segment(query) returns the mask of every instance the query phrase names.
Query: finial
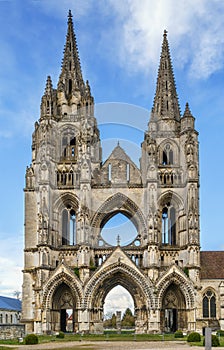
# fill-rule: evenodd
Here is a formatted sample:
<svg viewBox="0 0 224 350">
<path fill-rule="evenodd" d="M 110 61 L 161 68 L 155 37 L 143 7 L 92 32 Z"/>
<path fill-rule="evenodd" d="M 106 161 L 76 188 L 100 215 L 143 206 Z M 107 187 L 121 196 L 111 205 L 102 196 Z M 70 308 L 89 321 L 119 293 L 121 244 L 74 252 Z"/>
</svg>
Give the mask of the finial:
<svg viewBox="0 0 224 350">
<path fill-rule="evenodd" d="M 166 37 L 168 32 L 165 28 L 163 36 Z"/>
<path fill-rule="evenodd" d="M 120 146 L 120 143 L 118 139 L 117 147 L 118 146 Z"/>
<path fill-rule="evenodd" d="M 68 20 L 71 19 L 72 19 L 73 15 L 72 17 L 72 13 L 70 9 L 69 8 L 68 16 Z"/>
</svg>

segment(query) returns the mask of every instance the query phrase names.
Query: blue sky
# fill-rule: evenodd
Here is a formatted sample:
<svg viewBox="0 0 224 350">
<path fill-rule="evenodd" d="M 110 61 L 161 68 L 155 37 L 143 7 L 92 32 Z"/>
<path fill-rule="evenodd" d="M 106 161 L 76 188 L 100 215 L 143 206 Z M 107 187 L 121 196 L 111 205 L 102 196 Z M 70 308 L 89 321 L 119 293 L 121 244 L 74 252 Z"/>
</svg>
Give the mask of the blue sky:
<svg viewBox="0 0 224 350">
<path fill-rule="evenodd" d="M 67 17 L 68 9 L 72 9 L 84 79 L 88 79 L 96 102 L 96 116 L 99 121 L 103 143 L 105 149 L 104 158 L 108 155 L 119 138 L 121 145 L 129 152 L 131 147 L 137 160 L 140 144 L 147 125 L 155 91 L 157 73 L 163 30 L 167 29 L 177 88 L 182 114 L 186 102 L 189 102 L 192 113 L 196 118 L 196 127 L 199 132 L 200 152 L 201 245 L 203 250 L 224 250 L 223 229 L 223 208 L 224 188 L 222 184 L 224 165 L 223 159 L 224 141 L 223 131 L 224 123 L 223 105 L 224 85 L 224 2 L 220 0 L 149 0 L 109 0 L 99 1 L 87 0 L 33 1 L 13 0 L 0 2 L 0 156 L 2 167 L 0 174 L 1 193 L 0 210 L 0 295 L 12 295 L 14 290 L 21 290 L 23 259 L 23 225 L 24 221 L 23 202 L 24 198 L 23 193 L 25 169 L 31 160 L 31 137 L 34 123 L 39 117 L 40 100 L 44 90 L 47 75 L 51 75 L 55 88 L 59 76 L 67 25 Z M 118 105 L 124 119 L 116 119 L 116 109 Z M 110 123 L 128 125 L 128 132 L 122 125 L 119 129 Z M 134 113 L 129 111 L 130 105 L 134 105 Z"/>
</svg>

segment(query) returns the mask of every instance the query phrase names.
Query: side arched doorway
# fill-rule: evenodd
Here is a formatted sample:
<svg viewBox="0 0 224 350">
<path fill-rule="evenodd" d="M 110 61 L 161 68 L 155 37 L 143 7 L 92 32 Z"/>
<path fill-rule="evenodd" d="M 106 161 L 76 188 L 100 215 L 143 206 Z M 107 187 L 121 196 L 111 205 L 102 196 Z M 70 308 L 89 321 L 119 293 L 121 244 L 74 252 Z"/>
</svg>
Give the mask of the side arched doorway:
<svg viewBox="0 0 224 350">
<path fill-rule="evenodd" d="M 77 320 L 76 301 L 69 286 L 63 282 L 57 288 L 54 293 L 52 297 L 51 320 L 51 329 L 54 331 L 75 332 L 77 328 Z"/>
<path fill-rule="evenodd" d="M 179 287 L 179 286 L 172 282 L 166 290 L 163 297 L 162 302 L 162 307 L 160 315 L 161 331 L 169 333 L 169 332 L 174 333 L 178 329 L 187 329 L 187 315 L 186 304 L 184 296 Z"/>
</svg>

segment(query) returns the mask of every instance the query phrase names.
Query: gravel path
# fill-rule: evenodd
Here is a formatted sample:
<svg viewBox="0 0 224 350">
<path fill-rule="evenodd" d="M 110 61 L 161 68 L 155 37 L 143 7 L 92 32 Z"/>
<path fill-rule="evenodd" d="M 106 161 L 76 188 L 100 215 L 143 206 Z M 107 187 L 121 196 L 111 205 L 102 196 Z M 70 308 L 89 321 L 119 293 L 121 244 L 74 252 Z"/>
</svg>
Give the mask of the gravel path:
<svg viewBox="0 0 224 350">
<path fill-rule="evenodd" d="M 22 350 L 27 350 L 50 349 L 55 350 L 53 349 L 58 349 L 91 350 L 125 350 L 125 349 L 132 350 L 142 350 L 151 349 L 164 350 L 162 349 L 171 350 L 175 349 L 182 350 L 201 350 L 205 349 L 201 347 L 191 346 L 187 343 L 183 341 L 171 342 L 164 341 L 162 342 L 159 341 L 155 342 L 125 342 L 119 341 L 113 342 L 109 341 L 95 342 L 89 342 L 83 341 L 79 342 L 58 342 L 42 344 L 29 346 L 21 345 L 17 347 L 15 346 L 6 346 L 11 347 Z M 224 350 L 224 348 L 219 347 L 220 350 Z"/>
</svg>

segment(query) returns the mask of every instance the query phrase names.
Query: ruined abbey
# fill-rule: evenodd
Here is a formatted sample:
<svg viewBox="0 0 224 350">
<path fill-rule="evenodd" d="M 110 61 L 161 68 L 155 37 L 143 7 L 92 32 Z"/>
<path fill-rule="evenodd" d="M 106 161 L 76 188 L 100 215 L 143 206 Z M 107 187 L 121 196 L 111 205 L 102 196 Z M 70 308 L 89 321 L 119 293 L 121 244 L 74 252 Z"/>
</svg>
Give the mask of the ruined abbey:
<svg viewBox="0 0 224 350">
<path fill-rule="evenodd" d="M 22 319 L 28 333 L 49 333 L 59 331 L 68 331 L 67 311 L 72 310 L 69 329 L 74 332 L 103 333 L 103 307 L 106 296 L 116 286 L 121 285 L 132 295 L 135 309 L 135 333 L 170 332 L 180 329 L 186 332 L 195 330 L 202 332 L 203 327 L 209 326 L 213 329 L 224 329 L 224 252 L 210 252 L 200 251 L 199 178 L 199 158 L 198 133 L 195 128 L 195 119 L 187 102 L 184 114 L 180 112 L 167 35 L 164 30 L 155 96 L 148 125 L 143 126 L 145 133 L 141 146 L 140 167 L 135 164 L 119 144 L 111 151 L 111 155 L 103 163 L 100 135 L 94 111 L 94 101 L 88 81 L 83 80 L 72 16 L 69 11 L 67 33 L 61 72 L 56 89 L 52 84 L 51 77 L 47 78 L 46 87 L 41 102 L 40 114 L 32 136 L 32 163 L 26 170 L 25 199 L 25 238 L 23 284 Z M 113 246 L 106 241 L 102 235 L 103 228 L 118 212 L 128 218 L 136 227 L 136 237 L 126 245 L 117 244 Z"/>
</svg>

